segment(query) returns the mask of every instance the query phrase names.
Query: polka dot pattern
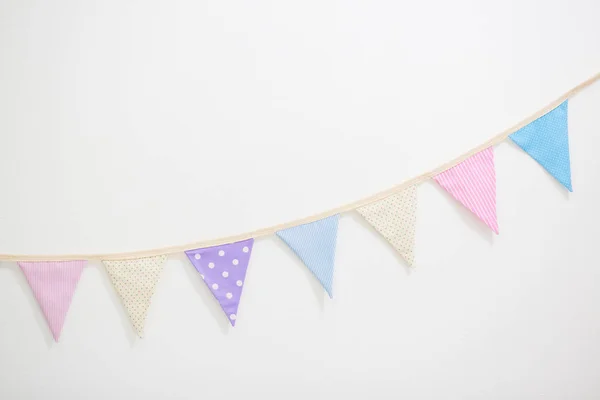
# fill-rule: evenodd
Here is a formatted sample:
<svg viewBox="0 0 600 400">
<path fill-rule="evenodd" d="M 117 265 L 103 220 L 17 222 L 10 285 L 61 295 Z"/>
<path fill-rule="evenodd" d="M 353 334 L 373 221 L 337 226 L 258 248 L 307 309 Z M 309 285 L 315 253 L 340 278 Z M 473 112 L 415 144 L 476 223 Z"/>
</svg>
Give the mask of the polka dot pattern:
<svg viewBox="0 0 600 400">
<path fill-rule="evenodd" d="M 167 257 L 165 254 L 160 256 L 128 260 L 108 261 L 103 261 L 109 276 L 127 311 L 138 336 L 142 337 L 144 332 L 144 325 L 146 317 L 155 288 L 164 267 L 164 263 Z"/>
<path fill-rule="evenodd" d="M 249 239 L 244 241 L 223 245 L 186 251 L 187 256 L 196 269 L 203 277 L 204 281 L 215 297 L 221 306 L 233 327 L 237 319 L 237 313 L 254 240 Z"/>
<path fill-rule="evenodd" d="M 416 186 L 411 186 L 403 191 L 388 197 L 380 201 L 357 209 L 358 213 L 364 217 L 401 255 L 405 259 L 409 265 L 413 265 L 414 261 L 414 252 L 417 200 Z"/>
</svg>

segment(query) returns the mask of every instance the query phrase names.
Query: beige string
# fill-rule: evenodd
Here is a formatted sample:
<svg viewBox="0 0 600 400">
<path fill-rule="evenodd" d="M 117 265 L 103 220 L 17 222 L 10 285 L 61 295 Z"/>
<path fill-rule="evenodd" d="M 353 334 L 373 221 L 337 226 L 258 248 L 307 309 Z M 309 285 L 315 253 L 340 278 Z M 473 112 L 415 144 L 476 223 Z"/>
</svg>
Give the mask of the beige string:
<svg viewBox="0 0 600 400">
<path fill-rule="evenodd" d="M 74 254 L 52 255 L 26 255 L 0 254 L 0 260 L 15 261 L 55 261 L 78 260 L 118 260 L 131 259 L 178 253 L 193 249 L 225 244 L 252 238 L 256 238 L 275 234 L 277 231 L 312 222 L 337 214 L 354 210 L 358 208 L 383 199 L 411 185 L 418 184 L 460 163 L 469 157 L 489 147 L 500 143 L 513 133 L 552 110 L 565 101 L 600 79 L 600 72 L 570 90 L 551 103 L 512 127 L 498 134 L 487 141 L 452 160 L 430 171 L 406 181 L 391 188 L 354 202 L 307 217 L 241 234 L 196 242 L 187 244 L 140 251 L 106 254 Z"/>
</svg>

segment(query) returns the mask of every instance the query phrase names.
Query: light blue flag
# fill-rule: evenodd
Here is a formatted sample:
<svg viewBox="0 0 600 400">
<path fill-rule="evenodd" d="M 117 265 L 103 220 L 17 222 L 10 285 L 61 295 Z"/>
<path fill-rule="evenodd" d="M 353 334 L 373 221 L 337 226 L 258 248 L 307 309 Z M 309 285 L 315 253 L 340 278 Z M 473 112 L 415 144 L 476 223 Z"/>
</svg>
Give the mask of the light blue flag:
<svg viewBox="0 0 600 400">
<path fill-rule="evenodd" d="M 339 215 L 335 215 L 324 219 L 310 223 L 278 231 L 277 234 L 296 254 L 304 263 L 320 282 L 331 298 L 332 296 L 332 290 L 334 267 L 336 243 Z"/>
<path fill-rule="evenodd" d="M 563 185 L 572 192 L 568 135 L 568 101 L 566 101 L 553 110 L 522 128 L 510 136 L 511 140 L 514 142 L 532 157 Z"/>
</svg>

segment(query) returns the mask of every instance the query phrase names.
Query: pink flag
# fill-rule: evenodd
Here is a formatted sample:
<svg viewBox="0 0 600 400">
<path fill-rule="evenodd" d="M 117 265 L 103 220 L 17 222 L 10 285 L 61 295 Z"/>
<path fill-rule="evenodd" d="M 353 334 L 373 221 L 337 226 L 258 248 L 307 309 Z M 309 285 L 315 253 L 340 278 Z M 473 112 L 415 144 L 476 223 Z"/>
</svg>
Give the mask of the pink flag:
<svg viewBox="0 0 600 400">
<path fill-rule="evenodd" d="M 56 262 L 18 262 L 44 314 L 55 341 L 58 341 L 72 297 L 86 262 L 87 261 L 60 261 Z"/>
<path fill-rule="evenodd" d="M 496 209 L 496 183 L 493 148 L 490 147 L 468 158 L 459 164 L 435 176 L 434 179 L 437 183 L 478 217 L 496 233 L 498 233 L 498 227 Z"/>
</svg>

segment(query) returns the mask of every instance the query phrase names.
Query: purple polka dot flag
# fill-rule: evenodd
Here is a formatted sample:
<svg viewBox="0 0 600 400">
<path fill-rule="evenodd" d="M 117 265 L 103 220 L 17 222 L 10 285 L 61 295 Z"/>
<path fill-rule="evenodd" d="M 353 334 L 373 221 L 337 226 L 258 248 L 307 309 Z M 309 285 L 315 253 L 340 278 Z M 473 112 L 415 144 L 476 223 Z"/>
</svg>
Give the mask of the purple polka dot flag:
<svg viewBox="0 0 600 400">
<path fill-rule="evenodd" d="M 190 250 L 185 252 L 189 259 L 196 269 L 221 306 L 232 326 L 235 326 L 238 308 L 253 245 L 254 239 L 250 239 L 239 242 L 211 247 Z"/>
</svg>

